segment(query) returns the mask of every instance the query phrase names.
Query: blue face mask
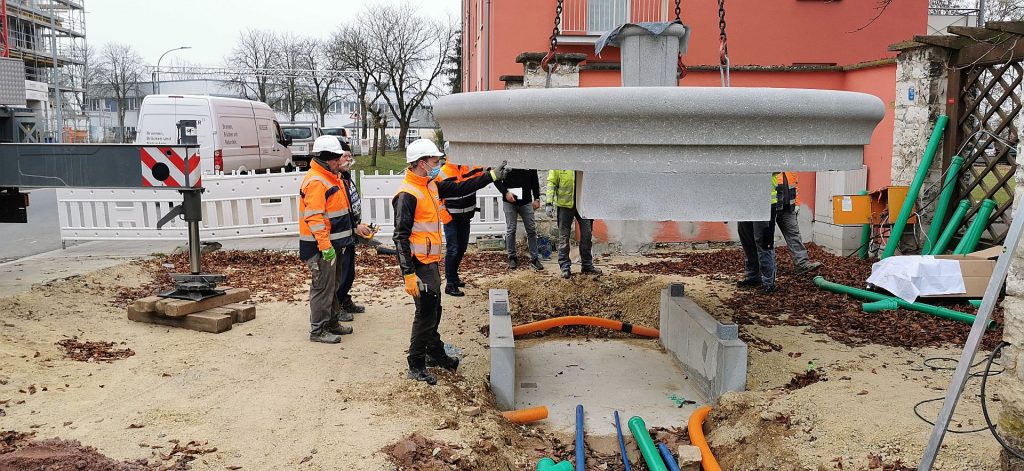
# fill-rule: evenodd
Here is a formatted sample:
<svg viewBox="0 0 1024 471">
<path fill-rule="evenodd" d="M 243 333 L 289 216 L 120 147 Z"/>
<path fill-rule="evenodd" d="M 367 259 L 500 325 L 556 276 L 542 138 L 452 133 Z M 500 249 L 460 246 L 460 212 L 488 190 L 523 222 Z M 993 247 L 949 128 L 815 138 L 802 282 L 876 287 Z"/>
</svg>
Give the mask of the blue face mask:
<svg viewBox="0 0 1024 471">
<path fill-rule="evenodd" d="M 439 163 L 439 165 L 433 168 L 429 171 L 427 175 L 429 179 L 433 179 L 437 177 L 438 176 L 441 169 L 441 165 Z"/>
</svg>

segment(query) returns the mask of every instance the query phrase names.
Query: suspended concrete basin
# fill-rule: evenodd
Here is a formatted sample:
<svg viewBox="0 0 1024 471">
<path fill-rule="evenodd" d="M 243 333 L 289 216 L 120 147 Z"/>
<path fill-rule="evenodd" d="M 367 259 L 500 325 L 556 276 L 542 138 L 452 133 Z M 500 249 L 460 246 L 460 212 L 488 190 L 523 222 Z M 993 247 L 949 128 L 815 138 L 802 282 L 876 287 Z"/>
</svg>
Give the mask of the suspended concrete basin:
<svg viewBox="0 0 1024 471">
<path fill-rule="evenodd" d="M 863 162 L 863 146 L 869 143 L 873 130 L 886 112 L 882 101 L 873 95 L 844 91 L 768 88 L 674 87 L 611 87 L 607 88 L 531 89 L 464 93 L 441 97 L 434 106 L 434 115 L 450 143 L 451 158 L 461 164 L 492 165 L 505 159 L 511 167 L 521 168 L 581 170 L 585 172 L 766 174 L 776 171 L 858 170 Z"/>
</svg>

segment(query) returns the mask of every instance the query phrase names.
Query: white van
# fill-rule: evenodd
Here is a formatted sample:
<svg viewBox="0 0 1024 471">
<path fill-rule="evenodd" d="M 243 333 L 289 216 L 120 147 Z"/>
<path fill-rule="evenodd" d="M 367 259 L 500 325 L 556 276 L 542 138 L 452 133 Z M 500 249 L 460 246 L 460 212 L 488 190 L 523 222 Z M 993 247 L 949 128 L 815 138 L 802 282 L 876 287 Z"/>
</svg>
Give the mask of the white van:
<svg viewBox="0 0 1024 471">
<path fill-rule="evenodd" d="M 172 145 L 178 143 L 177 123 L 181 120 L 197 120 L 202 173 L 211 173 L 215 171 L 251 171 L 282 168 L 292 168 L 291 153 L 287 147 L 289 143 L 282 133 L 273 111 L 265 103 L 240 99 L 191 95 L 151 95 L 145 97 L 140 110 L 135 143 L 141 145 Z"/>
</svg>

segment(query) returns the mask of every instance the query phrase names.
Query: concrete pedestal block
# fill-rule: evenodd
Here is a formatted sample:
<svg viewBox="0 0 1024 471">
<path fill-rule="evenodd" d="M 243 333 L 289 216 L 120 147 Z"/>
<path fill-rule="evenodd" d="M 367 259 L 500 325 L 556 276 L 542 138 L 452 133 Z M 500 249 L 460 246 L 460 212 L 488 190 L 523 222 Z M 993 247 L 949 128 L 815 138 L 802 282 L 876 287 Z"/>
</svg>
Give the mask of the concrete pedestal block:
<svg viewBox="0 0 1024 471">
<path fill-rule="evenodd" d="M 767 195 L 770 191 L 771 174 L 668 174 L 604 173 L 577 173 L 577 205 L 582 216 L 592 219 L 622 219 L 622 215 L 630 215 L 629 220 L 644 221 L 767 221 L 771 215 Z M 619 191 L 622 189 L 642 189 L 642 191 Z"/>
<path fill-rule="evenodd" d="M 814 243 L 835 254 L 845 256 L 854 252 L 860 247 L 862 230 L 860 226 L 842 226 L 819 221 L 815 221 L 813 225 L 813 232 L 812 239 Z"/>
<path fill-rule="evenodd" d="M 724 324 L 716 320 L 691 300 L 683 296 L 672 296 L 673 288 L 666 288 L 661 292 L 660 315 L 660 342 L 680 363 L 690 379 L 697 382 L 706 396 L 713 402 L 726 391 L 745 391 L 747 368 L 747 345 L 738 338 L 738 326 L 734 324 Z"/>
<path fill-rule="evenodd" d="M 508 296 L 507 290 L 491 289 L 489 293 L 490 328 L 489 337 L 490 369 L 490 388 L 495 397 L 497 406 L 502 410 L 510 410 L 514 408 L 515 400 L 515 349 L 511 317 L 509 313 Z"/>
</svg>

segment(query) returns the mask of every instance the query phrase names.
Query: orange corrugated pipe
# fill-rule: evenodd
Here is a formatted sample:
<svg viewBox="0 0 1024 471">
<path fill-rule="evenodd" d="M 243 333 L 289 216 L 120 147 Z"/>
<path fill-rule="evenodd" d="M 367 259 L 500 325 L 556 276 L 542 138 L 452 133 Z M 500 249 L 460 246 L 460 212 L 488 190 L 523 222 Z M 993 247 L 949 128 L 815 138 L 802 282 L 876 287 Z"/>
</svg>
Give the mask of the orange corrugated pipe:
<svg viewBox="0 0 1024 471">
<path fill-rule="evenodd" d="M 536 407 L 502 412 L 502 415 L 508 420 L 513 423 L 521 424 L 533 422 L 545 419 L 548 417 L 548 410 L 546 406 L 540 406 Z"/>
<path fill-rule="evenodd" d="M 571 325 L 587 325 L 607 328 L 646 337 L 659 338 L 659 330 L 647 327 L 637 326 L 619 321 L 591 316 L 564 316 L 528 323 L 513 327 L 513 336 L 519 336 L 556 327 Z"/>
<path fill-rule="evenodd" d="M 719 464 L 711 451 L 703 434 L 702 425 L 704 421 L 712 409 L 710 406 L 704 406 L 695 410 L 690 417 L 688 423 L 688 432 L 691 443 L 699 448 L 702 456 L 701 463 L 704 471 L 721 471 Z"/>
</svg>

